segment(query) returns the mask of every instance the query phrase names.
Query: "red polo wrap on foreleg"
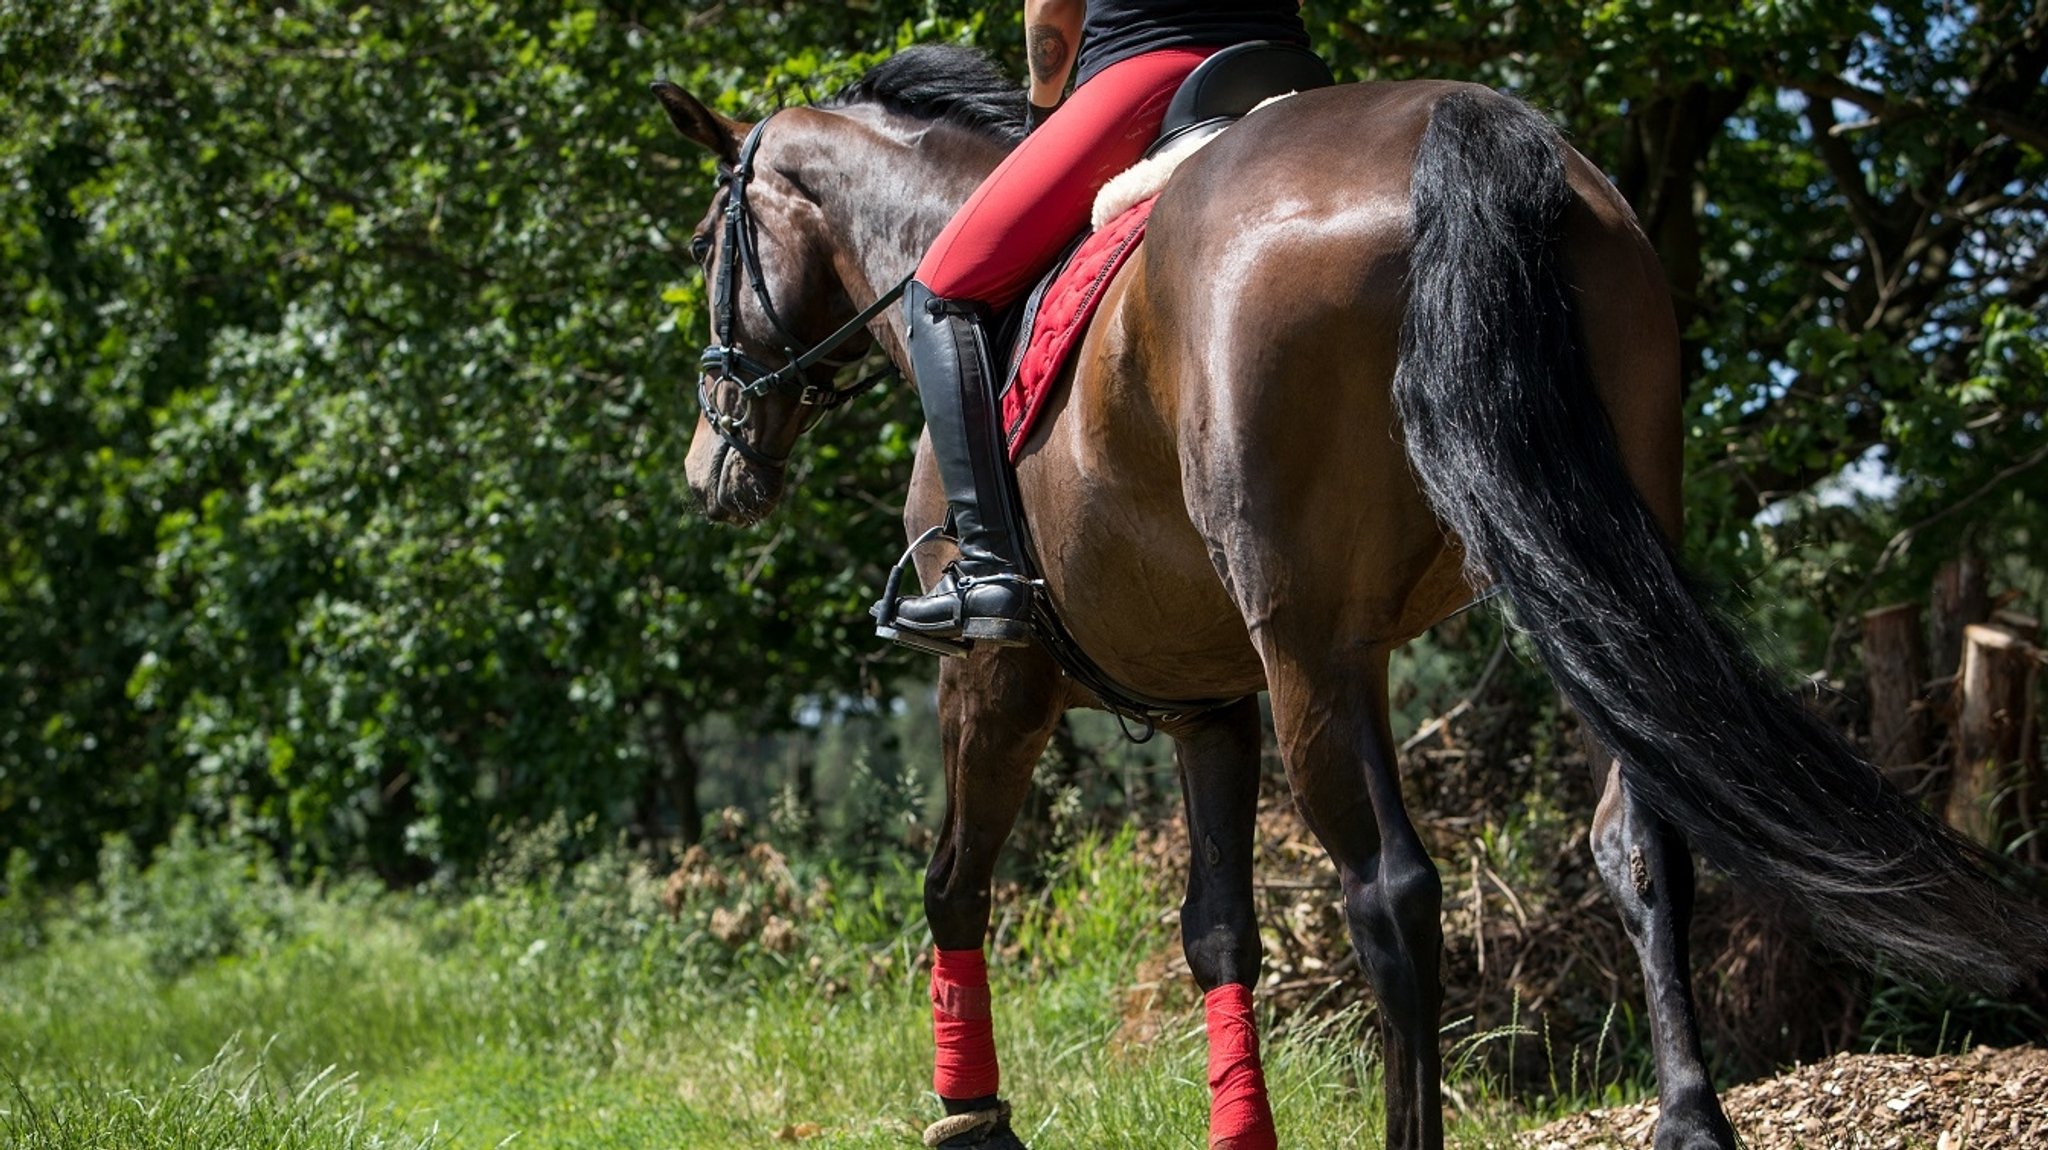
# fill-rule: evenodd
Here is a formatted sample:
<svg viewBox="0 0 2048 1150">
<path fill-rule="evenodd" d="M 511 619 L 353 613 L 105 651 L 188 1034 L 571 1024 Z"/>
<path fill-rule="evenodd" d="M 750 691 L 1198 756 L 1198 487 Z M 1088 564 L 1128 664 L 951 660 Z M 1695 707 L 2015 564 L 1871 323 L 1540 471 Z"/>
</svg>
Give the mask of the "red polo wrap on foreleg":
<svg viewBox="0 0 2048 1150">
<path fill-rule="evenodd" d="M 1212 1094 L 1209 1146 L 1213 1150 L 1276 1150 L 1277 1138 L 1260 1061 L 1251 988 L 1238 984 L 1226 984 L 1211 991 L 1204 998 L 1209 1047 L 1208 1081 Z"/>
<path fill-rule="evenodd" d="M 997 1094 L 999 1079 L 992 1024 L 989 985 L 985 958 L 981 950 L 951 950 L 935 948 L 931 984 L 936 1050 L 933 1086 L 940 1097 L 967 1101 Z"/>
</svg>

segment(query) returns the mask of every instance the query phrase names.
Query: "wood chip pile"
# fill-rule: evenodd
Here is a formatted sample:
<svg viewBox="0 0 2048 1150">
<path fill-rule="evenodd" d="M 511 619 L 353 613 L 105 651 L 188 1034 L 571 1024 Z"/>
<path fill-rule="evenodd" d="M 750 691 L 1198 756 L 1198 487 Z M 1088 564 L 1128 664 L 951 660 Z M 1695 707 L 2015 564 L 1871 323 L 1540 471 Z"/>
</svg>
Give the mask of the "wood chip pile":
<svg viewBox="0 0 2048 1150">
<path fill-rule="evenodd" d="M 1927 1058 L 1886 1055 L 1839 1055 L 1777 1077 L 1724 1091 L 1723 1101 L 1730 1118 L 1749 1150 L 2039 1150 L 2048 1146 L 2048 1051 L 2034 1046 L 2000 1050 L 1981 1048 L 1962 1055 Z M 1523 1136 L 1523 1150 L 1587 1150 L 1650 1146 L 1657 1107 L 1649 1103 L 1575 1115 Z"/>
</svg>

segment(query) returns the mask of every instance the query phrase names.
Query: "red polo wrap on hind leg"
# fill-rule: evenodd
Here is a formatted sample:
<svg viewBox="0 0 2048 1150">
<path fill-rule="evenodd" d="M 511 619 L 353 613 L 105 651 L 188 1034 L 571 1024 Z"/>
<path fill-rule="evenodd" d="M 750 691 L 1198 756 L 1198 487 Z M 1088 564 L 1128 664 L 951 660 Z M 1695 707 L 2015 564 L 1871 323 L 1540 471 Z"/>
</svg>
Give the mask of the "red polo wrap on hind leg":
<svg viewBox="0 0 2048 1150">
<path fill-rule="evenodd" d="M 989 984 L 983 951 L 935 949 L 930 987 L 932 1000 L 936 1048 L 934 1076 L 935 1091 L 944 1099 L 969 1100 L 997 1094 L 999 1078 L 993 1034 Z"/>
<path fill-rule="evenodd" d="M 1241 984 L 1228 984 L 1215 988 L 1204 997 L 1209 1048 L 1208 1081 L 1212 1094 L 1209 1144 L 1212 1150 L 1277 1150 L 1277 1137 L 1259 1058 L 1257 1030 L 1251 989 Z"/>
</svg>

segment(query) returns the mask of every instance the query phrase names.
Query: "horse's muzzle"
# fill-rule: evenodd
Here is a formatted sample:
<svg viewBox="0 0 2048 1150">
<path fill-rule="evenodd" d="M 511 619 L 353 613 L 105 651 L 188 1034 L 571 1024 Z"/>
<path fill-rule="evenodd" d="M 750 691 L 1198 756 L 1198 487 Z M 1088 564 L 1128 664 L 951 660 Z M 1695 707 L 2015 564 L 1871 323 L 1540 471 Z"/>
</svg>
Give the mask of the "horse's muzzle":
<svg viewBox="0 0 2048 1150">
<path fill-rule="evenodd" d="M 685 466 L 687 482 L 705 518 L 714 523 L 748 526 L 766 518 L 776 506 L 783 490 L 784 474 L 780 469 L 763 468 L 746 459 L 712 429 L 700 424 Z"/>
</svg>

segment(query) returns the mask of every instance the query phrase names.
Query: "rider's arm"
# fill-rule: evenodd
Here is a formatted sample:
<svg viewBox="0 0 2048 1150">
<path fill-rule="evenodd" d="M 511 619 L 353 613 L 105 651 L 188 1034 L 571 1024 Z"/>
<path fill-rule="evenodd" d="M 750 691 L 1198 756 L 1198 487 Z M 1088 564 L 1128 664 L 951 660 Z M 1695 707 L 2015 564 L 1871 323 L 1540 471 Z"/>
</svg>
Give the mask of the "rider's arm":
<svg viewBox="0 0 2048 1150">
<path fill-rule="evenodd" d="M 1048 112 L 1060 103 L 1079 45 L 1086 9 L 1086 0 L 1024 0 L 1024 21 L 1027 56 L 1030 72 L 1029 99 L 1036 108 Z"/>
</svg>

